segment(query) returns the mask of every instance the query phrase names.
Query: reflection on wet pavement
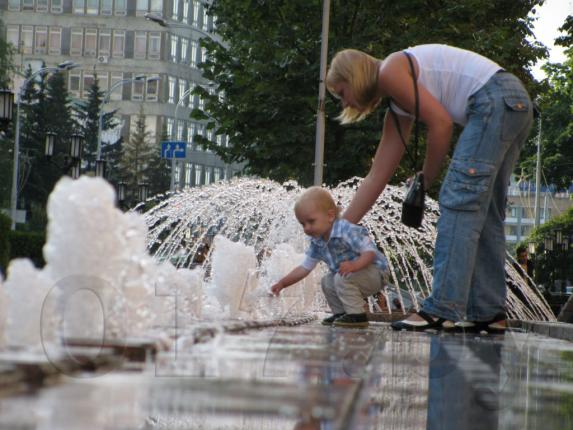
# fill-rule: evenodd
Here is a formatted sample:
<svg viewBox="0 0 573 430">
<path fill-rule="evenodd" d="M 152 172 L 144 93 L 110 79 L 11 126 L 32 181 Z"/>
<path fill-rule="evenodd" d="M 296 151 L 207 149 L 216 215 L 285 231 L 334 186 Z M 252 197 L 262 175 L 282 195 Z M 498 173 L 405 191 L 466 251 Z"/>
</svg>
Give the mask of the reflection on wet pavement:
<svg viewBox="0 0 573 430">
<path fill-rule="evenodd" d="M 141 372 L 117 371 L 89 378 L 62 377 L 59 383 L 29 393 L 8 395 L 0 400 L 0 429 L 17 429 L 328 429 L 573 429 L 573 347 L 571 343 L 522 332 L 509 332 L 504 336 L 487 336 L 392 332 L 386 324 L 374 322 L 368 330 L 332 329 L 315 322 L 304 326 L 269 328 L 234 334 L 220 334 L 210 342 L 187 346 L 181 341 L 177 349 L 162 353 Z"/>
</svg>

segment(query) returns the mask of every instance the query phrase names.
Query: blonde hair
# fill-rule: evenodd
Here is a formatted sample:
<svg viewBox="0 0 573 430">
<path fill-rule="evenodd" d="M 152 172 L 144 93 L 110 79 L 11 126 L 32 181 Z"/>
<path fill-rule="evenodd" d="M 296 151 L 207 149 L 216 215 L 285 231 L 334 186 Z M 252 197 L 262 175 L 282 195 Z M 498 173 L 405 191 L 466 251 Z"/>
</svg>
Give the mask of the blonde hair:
<svg viewBox="0 0 573 430">
<path fill-rule="evenodd" d="M 376 108 L 380 101 L 380 97 L 377 96 L 379 60 L 363 52 L 352 49 L 345 49 L 337 53 L 332 60 L 326 78 L 326 85 L 330 93 L 335 97 L 340 98 L 339 94 L 334 91 L 334 85 L 343 82 L 348 83 L 353 94 L 357 102 L 360 106 L 360 110 L 349 106 L 345 107 L 337 118 L 342 124 L 346 124 L 361 121 Z"/>
<path fill-rule="evenodd" d="M 320 210 L 326 212 L 334 209 L 337 219 L 339 215 L 339 208 L 336 204 L 331 194 L 324 188 L 318 186 L 314 186 L 309 188 L 299 196 L 295 204 L 294 209 L 295 213 L 302 207 L 310 203 L 314 204 Z"/>
</svg>

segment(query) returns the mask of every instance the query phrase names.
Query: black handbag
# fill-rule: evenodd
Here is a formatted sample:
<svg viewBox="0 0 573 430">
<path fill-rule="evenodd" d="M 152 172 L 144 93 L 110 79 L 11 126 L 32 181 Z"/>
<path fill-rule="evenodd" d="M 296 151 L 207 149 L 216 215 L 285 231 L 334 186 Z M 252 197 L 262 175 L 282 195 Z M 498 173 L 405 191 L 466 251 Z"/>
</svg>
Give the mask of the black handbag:
<svg viewBox="0 0 573 430">
<path fill-rule="evenodd" d="M 424 177 L 422 172 L 417 172 L 406 193 L 402 206 L 401 222 L 407 226 L 414 228 L 419 228 L 422 224 L 425 205 Z M 419 97 L 415 70 L 410 55 L 406 52 L 404 52 L 409 62 L 411 72 L 413 81 L 415 98 L 415 110 L 414 153 L 417 158 L 417 151 L 419 136 Z M 417 161 L 408 150 L 405 140 L 402 134 L 397 115 L 392 109 L 390 102 L 388 105 L 392 115 L 400 137 L 408 155 L 412 162 L 415 172 L 417 169 Z"/>
<path fill-rule="evenodd" d="M 419 228 L 422 224 L 425 205 L 425 199 L 424 180 L 422 172 L 418 172 L 411 184 L 407 192 L 404 200 L 402 204 L 401 222 L 407 226 L 415 228 Z"/>
</svg>

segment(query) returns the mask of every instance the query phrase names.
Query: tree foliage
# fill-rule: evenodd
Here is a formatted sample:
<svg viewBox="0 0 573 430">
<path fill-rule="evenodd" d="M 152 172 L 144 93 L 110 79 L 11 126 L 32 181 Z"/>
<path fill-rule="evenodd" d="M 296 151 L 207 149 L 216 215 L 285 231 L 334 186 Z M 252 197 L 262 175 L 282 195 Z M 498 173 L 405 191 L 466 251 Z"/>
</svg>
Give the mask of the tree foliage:
<svg viewBox="0 0 573 430">
<path fill-rule="evenodd" d="M 14 48 L 7 41 L 4 37 L 0 37 L 0 89 L 8 88 L 11 79 L 11 75 L 14 71 L 13 60 Z M 0 19 L 0 34 L 3 35 L 5 34 L 5 28 L 3 23 Z"/>
<path fill-rule="evenodd" d="M 149 172 L 153 167 L 154 153 L 158 151 L 150 140 L 150 134 L 146 129 L 143 106 L 141 106 L 135 125 L 128 142 L 124 143 L 122 149 L 120 167 L 122 180 L 127 183 L 126 197 L 127 195 L 127 204 L 130 206 L 137 202 L 138 188 L 139 184 L 149 181 Z"/>
<path fill-rule="evenodd" d="M 567 33 L 558 39 L 557 43 L 566 47 L 566 59 L 563 63 L 555 64 L 548 64 L 543 68 L 547 75 L 544 90 L 537 99 L 541 116 L 542 125 L 541 130 L 541 153 L 542 169 L 544 176 L 543 180 L 562 189 L 568 189 L 573 182 L 573 16 L 569 16 L 561 29 Z M 536 145 L 538 140 L 534 139 L 526 147 L 523 154 L 521 166 L 526 174 L 531 178 L 535 177 L 536 155 L 537 150 Z"/>
<path fill-rule="evenodd" d="M 251 173 L 279 180 L 293 178 L 309 185 L 313 176 L 313 170 L 321 33 L 322 1 L 294 0 L 214 0 L 208 12 L 217 17 L 217 30 L 225 44 L 203 38 L 202 43 L 208 53 L 208 58 L 201 66 L 205 77 L 218 85 L 218 94 L 210 94 L 199 86 L 195 91 L 206 99 L 204 112 L 194 112 L 193 117 L 206 121 L 215 132 L 229 135 L 233 144 L 223 148 L 203 138 L 202 143 L 217 153 L 226 161 L 247 162 L 247 170 Z M 329 57 L 342 48 L 358 48 L 380 58 L 409 46 L 425 43 L 447 43 L 484 54 L 524 79 L 529 86 L 534 85 L 528 68 L 547 53 L 543 45 L 526 40 L 526 36 L 531 36 L 531 20 L 527 14 L 544 0 L 402 0 L 332 0 L 329 39 Z M 335 120 L 340 108 L 336 100 L 329 96 L 326 101 L 325 182 L 332 184 L 352 176 L 366 173 L 378 142 L 382 125 L 383 108 L 360 124 L 342 127 Z M 402 174 L 410 174 L 409 165 Z"/>
<path fill-rule="evenodd" d="M 99 86 L 99 81 L 96 74 L 93 83 L 88 90 L 87 99 L 77 104 L 76 111 L 79 121 L 81 130 L 85 140 L 83 155 L 83 159 L 86 163 L 86 168 L 92 171 L 95 167 L 95 162 L 97 155 L 99 124 L 99 117 L 100 113 L 103 108 L 103 101 L 104 93 Z M 102 132 L 118 125 L 114 119 L 114 115 L 118 109 L 104 113 L 102 120 Z"/>
</svg>

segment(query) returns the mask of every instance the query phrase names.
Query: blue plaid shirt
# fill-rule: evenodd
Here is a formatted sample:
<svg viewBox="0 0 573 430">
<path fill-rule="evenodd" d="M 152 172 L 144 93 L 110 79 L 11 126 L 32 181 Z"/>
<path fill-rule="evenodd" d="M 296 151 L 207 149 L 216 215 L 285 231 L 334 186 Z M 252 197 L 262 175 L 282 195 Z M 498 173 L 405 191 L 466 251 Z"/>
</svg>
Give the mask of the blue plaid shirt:
<svg viewBox="0 0 573 430">
<path fill-rule="evenodd" d="M 331 272 L 336 273 L 339 269 L 340 263 L 357 259 L 361 253 L 368 251 L 375 251 L 375 258 L 373 262 L 381 271 L 388 271 L 388 264 L 386 259 L 383 254 L 379 251 L 370 237 L 366 228 L 351 223 L 343 219 L 337 219 L 333 224 L 328 241 L 318 238 L 310 237 L 310 244 L 305 254 L 305 258 L 301 266 L 310 271 L 321 261 L 325 262 Z"/>
</svg>

